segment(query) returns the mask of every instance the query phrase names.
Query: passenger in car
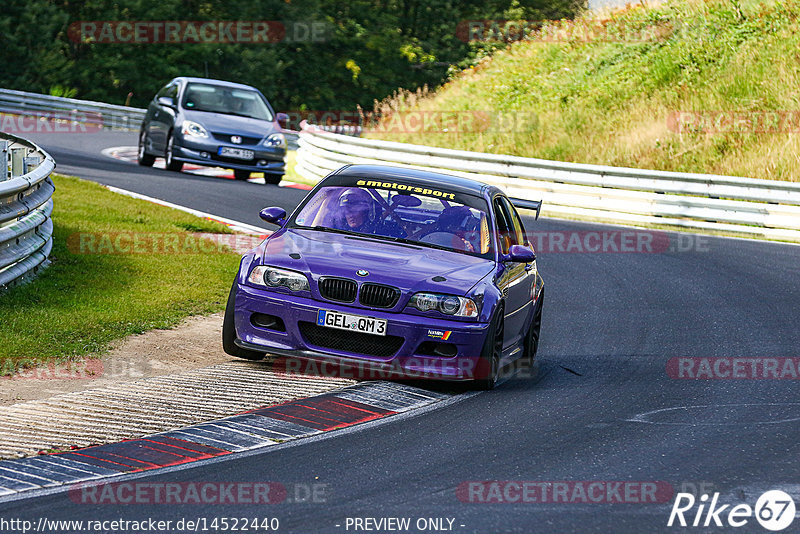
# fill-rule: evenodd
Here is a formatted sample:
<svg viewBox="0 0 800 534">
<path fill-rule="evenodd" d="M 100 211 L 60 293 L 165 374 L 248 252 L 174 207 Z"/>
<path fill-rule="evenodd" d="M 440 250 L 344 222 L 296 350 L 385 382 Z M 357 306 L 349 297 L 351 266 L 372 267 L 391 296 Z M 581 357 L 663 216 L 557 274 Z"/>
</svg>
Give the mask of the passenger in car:
<svg viewBox="0 0 800 534">
<path fill-rule="evenodd" d="M 452 244 L 453 248 L 470 252 L 475 252 L 479 234 L 478 230 L 479 222 L 478 218 L 473 215 L 469 207 L 465 206 L 451 206 L 444 209 L 437 219 L 426 233 L 426 235 L 430 235 L 440 233 L 453 235 Z"/>
</svg>

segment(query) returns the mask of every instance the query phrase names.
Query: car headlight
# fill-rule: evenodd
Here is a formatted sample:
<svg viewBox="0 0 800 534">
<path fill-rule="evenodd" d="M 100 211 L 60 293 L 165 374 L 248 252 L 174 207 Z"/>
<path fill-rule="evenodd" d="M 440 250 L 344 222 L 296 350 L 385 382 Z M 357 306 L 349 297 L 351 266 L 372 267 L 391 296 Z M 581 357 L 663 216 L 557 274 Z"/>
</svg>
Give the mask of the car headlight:
<svg viewBox="0 0 800 534">
<path fill-rule="evenodd" d="M 209 137 L 207 130 L 200 124 L 196 122 L 185 120 L 182 125 L 182 134 L 186 136 L 205 138 Z"/>
<path fill-rule="evenodd" d="M 257 266 L 251 272 L 247 281 L 253 284 L 271 287 L 285 287 L 292 291 L 298 291 L 309 290 L 309 283 L 307 278 L 303 273 L 266 266 Z"/>
<path fill-rule="evenodd" d="M 478 313 L 478 306 L 472 299 L 458 296 L 430 293 L 415 293 L 410 300 L 410 305 L 423 312 L 432 310 L 436 310 L 446 315 L 451 315 L 461 317 L 477 317 Z"/>
<path fill-rule="evenodd" d="M 263 144 L 270 147 L 276 148 L 280 148 L 287 149 L 287 144 L 286 137 L 281 133 L 275 133 L 268 136 L 265 140 Z"/>
</svg>

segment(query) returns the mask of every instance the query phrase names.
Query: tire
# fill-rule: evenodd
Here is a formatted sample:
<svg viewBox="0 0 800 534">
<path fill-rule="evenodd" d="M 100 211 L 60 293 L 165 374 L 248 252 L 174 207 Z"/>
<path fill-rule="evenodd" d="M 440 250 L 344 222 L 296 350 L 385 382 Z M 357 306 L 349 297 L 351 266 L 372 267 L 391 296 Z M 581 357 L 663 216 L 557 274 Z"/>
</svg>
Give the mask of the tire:
<svg viewBox="0 0 800 534">
<path fill-rule="evenodd" d="M 174 160 L 173 151 L 174 137 L 171 131 L 168 135 L 164 158 L 165 158 L 165 166 L 167 170 L 171 171 L 180 172 L 183 167 L 183 162 L 177 161 Z"/>
<path fill-rule="evenodd" d="M 147 167 L 151 167 L 155 161 L 155 156 L 146 153 L 146 133 L 143 129 L 140 133 L 138 145 L 137 156 L 137 161 L 139 165 Z"/>
<path fill-rule="evenodd" d="M 281 181 L 283 179 L 283 175 L 280 175 L 264 173 L 265 184 L 268 185 L 278 185 Z"/>
<path fill-rule="evenodd" d="M 237 180 L 245 181 L 249 179 L 251 174 L 250 171 L 234 169 L 234 178 Z"/>
<path fill-rule="evenodd" d="M 482 390 L 492 390 L 496 386 L 499 373 L 499 363 L 502 351 L 504 332 L 504 319 L 502 307 L 495 312 L 496 313 L 489 328 L 487 334 L 476 369 L 475 388 Z"/>
<path fill-rule="evenodd" d="M 541 321 L 544 302 L 544 288 L 542 288 L 536 304 L 534 315 L 525 340 L 524 352 L 525 352 L 524 358 L 526 363 L 533 365 L 538 348 L 540 339 Z"/>
<path fill-rule="evenodd" d="M 223 324 L 222 335 L 222 340 L 223 350 L 229 355 L 249 360 L 256 361 L 261 360 L 265 357 L 265 353 L 247 350 L 240 347 L 235 344 L 235 340 L 237 336 L 235 329 L 234 322 L 235 294 L 236 282 L 234 282 L 227 301 Z"/>
</svg>

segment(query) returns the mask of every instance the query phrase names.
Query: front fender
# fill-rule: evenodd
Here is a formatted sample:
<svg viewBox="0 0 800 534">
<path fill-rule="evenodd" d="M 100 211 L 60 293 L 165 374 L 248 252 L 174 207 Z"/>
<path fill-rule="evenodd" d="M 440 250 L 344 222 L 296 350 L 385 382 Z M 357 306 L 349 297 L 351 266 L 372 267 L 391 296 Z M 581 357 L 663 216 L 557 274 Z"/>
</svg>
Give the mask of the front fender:
<svg viewBox="0 0 800 534">
<path fill-rule="evenodd" d="M 503 303 L 503 297 L 501 291 L 494 282 L 496 273 L 493 271 L 481 280 L 473 288 L 469 295 L 473 299 L 480 303 L 480 313 L 477 322 L 486 323 L 490 322 L 498 306 Z"/>
</svg>

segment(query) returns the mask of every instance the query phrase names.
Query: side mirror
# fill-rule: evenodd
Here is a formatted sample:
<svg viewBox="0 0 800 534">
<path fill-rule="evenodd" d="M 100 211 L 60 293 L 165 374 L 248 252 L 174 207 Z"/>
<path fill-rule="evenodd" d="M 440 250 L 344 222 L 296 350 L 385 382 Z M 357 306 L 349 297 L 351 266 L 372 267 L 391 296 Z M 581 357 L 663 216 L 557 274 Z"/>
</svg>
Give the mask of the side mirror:
<svg viewBox="0 0 800 534">
<path fill-rule="evenodd" d="M 281 225 L 285 222 L 286 216 L 286 212 L 283 208 L 277 207 L 268 207 L 261 210 L 259 215 L 261 219 L 267 222 L 272 224 Z"/>
<path fill-rule="evenodd" d="M 520 245 L 512 245 L 509 249 L 509 253 L 504 257 L 504 261 L 509 261 L 517 263 L 529 263 L 535 261 L 536 256 L 533 250 L 528 247 Z"/>
<path fill-rule="evenodd" d="M 289 115 L 285 113 L 279 112 L 276 116 L 276 120 L 278 123 L 282 128 L 286 128 L 287 124 L 289 120 Z"/>
<path fill-rule="evenodd" d="M 176 107 L 174 99 L 171 97 L 166 96 L 162 96 L 157 99 L 157 103 L 161 105 L 167 107 L 172 108 L 174 109 Z"/>
</svg>

